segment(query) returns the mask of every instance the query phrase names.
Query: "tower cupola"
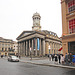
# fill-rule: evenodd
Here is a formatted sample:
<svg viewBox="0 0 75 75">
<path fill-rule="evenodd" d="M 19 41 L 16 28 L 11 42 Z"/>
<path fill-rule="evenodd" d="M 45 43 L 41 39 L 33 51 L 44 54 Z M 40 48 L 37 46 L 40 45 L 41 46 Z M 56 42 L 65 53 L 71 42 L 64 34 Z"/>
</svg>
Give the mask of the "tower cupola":
<svg viewBox="0 0 75 75">
<path fill-rule="evenodd" d="M 32 19 L 33 19 L 33 23 L 32 30 L 41 30 L 40 21 L 41 17 L 39 13 L 37 13 L 37 12 L 33 14 Z"/>
</svg>

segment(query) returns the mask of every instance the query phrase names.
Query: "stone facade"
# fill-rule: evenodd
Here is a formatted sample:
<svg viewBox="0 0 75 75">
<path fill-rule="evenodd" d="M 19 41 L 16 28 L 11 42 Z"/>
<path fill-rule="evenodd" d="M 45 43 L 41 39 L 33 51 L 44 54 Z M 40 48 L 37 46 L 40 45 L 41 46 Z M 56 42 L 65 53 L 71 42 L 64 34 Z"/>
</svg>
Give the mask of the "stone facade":
<svg viewBox="0 0 75 75">
<path fill-rule="evenodd" d="M 65 56 L 65 53 L 70 53 L 70 52 L 74 54 L 75 54 L 75 0 L 61 0 L 62 16 L 62 40 L 63 52 Z"/>
<path fill-rule="evenodd" d="M 14 49 L 14 45 L 13 47 L 14 44 L 13 40 L 9 39 L 5 39 L 1 37 L 0 38 L 0 55 L 8 56 L 9 55 L 16 55 L 16 53 Z"/>
</svg>

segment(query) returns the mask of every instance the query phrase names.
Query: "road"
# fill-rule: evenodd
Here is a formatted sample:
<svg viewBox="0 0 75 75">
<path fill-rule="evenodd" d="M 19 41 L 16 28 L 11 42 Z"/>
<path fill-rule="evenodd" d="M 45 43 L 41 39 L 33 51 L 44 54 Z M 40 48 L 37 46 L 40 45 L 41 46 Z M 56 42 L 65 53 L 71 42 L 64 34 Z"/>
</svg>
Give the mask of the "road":
<svg viewBox="0 0 75 75">
<path fill-rule="evenodd" d="M 3 59 L 0 58 L 0 75 L 75 75 L 75 69 L 71 69 L 63 68 L 56 67 L 44 66 L 36 65 L 27 63 L 19 62 L 8 62 L 7 60 Z"/>
</svg>

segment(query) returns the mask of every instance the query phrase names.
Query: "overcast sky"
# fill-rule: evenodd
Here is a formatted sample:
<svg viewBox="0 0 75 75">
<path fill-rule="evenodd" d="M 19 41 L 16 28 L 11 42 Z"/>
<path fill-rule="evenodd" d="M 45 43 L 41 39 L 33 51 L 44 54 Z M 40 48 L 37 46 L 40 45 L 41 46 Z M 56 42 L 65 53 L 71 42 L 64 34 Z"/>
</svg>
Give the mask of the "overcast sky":
<svg viewBox="0 0 75 75">
<path fill-rule="evenodd" d="M 46 30 L 51 31 L 57 33 L 58 37 L 61 37 L 62 33 L 62 26 L 61 11 L 61 5 L 60 1 L 62 0 L 0 0 L 0 37 L 6 38 L 7 39 L 11 39 L 15 41 L 16 39 L 23 31 L 28 30 L 32 30 L 33 21 L 32 18 L 33 14 L 37 12 L 40 14 L 41 18 L 40 24 L 42 28 L 42 30 Z"/>
</svg>

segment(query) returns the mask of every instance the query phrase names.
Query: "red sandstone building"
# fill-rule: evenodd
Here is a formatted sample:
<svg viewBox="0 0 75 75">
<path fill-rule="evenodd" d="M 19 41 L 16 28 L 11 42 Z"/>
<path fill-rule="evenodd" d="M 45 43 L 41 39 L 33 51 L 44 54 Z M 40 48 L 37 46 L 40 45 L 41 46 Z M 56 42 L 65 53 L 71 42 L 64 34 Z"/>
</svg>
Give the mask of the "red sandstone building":
<svg viewBox="0 0 75 75">
<path fill-rule="evenodd" d="M 66 53 L 70 53 L 70 52 L 74 54 L 75 54 L 75 0 L 61 0 L 62 16 L 62 41 L 63 51 L 64 55 Z"/>
</svg>

